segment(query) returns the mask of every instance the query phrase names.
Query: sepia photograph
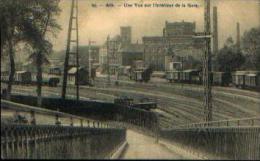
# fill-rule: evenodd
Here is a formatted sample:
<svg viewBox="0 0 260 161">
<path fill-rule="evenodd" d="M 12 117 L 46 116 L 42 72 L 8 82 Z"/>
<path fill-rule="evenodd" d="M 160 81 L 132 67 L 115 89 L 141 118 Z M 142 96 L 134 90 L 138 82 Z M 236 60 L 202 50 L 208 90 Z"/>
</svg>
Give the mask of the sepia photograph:
<svg viewBox="0 0 260 161">
<path fill-rule="evenodd" d="M 156 159 L 169 160 L 260 160 L 260 0 L 0 0 L 1 62 L 1 159 L 82 159 L 93 160 L 97 159 L 114 160 L 152 160 Z"/>
</svg>

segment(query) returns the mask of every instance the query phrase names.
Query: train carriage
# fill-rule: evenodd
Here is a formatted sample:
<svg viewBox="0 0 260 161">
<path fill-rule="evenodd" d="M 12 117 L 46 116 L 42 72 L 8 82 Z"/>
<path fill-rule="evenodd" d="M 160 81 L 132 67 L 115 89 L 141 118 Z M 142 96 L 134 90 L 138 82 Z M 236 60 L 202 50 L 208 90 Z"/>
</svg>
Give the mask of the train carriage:
<svg viewBox="0 0 260 161">
<path fill-rule="evenodd" d="M 260 88 L 260 72 L 258 71 L 253 71 L 249 72 L 249 73 L 245 75 L 245 88 L 254 89 L 255 89 L 259 90 Z"/>
<path fill-rule="evenodd" d="M 132 71 L 131 78 L 136 81 L 138 82 L 142 82 L 143 81 L 143 77 L 142 76 L 143 70 L 134 70 L 136 71 Z"/>
<path fill-rule="evenodd" d="M 179 76 L 179 82 L 185 82 L 185 75 L 183 71 L 180 71 Z"/>
<path fill-rule="evenodd" d="M 214 85 L 225 86 L 229 86 L 229 85 L 231 81 L 231 73 L 229 72 L 212 72 L 212 78 L 213 76 L 212 84 Z"/>
<path fill-rule="evenodd" d="M 135 60 L 133 64 L 130 71 L 130 79 L 134 80 L 138 82 L 148 82 L 150 80 L 152 72 L 152 69 L 148 67 L 145 66 L 144 61 L 140 60 Z"/>
<path fill-rule="evenodd" d="M 137 82 L 147 82 L 149 81 L 151 77 L 152 71 L 150 68 L 142 68 L 138 69 L 132 69 L 130 79 L 135 80 Z"/>
<path fill-rule="evenodd" d="M 62 69 L 59 67 L 50 67 L 49 70 L 49 74 L 54 75 L 58 75 L 58 76 L 62 75 Z"/>
<path fill-rule="evenodd" d="M 173 79 L 175 82 L 179 82 L 180 76 L 180 72 L 178 71 L 173 71 Z"/>
<path fill-rule="evenodd" d="M 249 73 L 248 71 L 237 71 L 233 73 L 232 76 L 232 82 L 234 86 L 241 88 L 245 88 L 245 75 Z"/>
<path fill-rule="evenodd" d="M 19 84 L 30 84 L 32 80 L 31 76 L 31 72 L 25 71 L 17 71 L 16 73 L 15 71 L 14 79 L 14 83 Z"/>
<path fill-rule="evenodd" d="M 47 85 L 51 87 L 56 87 L 60 81 L 61 80 L 57 77 L 51 77 L 47 78 Z"/>
<path fill-rule="evenodd" d="M 200 83 L 201 79 L 200 78 L 200 71 L 196 69 L 191 69 L 187 70 L 184 70 L 182 73 L 182 81 L 186 83 L 192 83 L 196 84 Z"/>
<path fill-rule="evenodd" d="M 152 69 L 148 67 L 149 68 L 145 68 L 143 74 L 142 72 L 142 77 L 144 82 L 148 82 L 151 78 L 152 73 L 153 73 Z"/>
<path fill-rule="evenodd" d="M 1 82 L 7 82 L 9 79 L 9 71 L 1 71 Z"/>
<path fill-rule="evenodd" d="M 175 82 L 179 82 L 180 76 L 180 71 L 174 71 L 176 70 L 172 71 L 167 71 L 166 74 L 166 79 L 170 81 L 170 82 L 174 81 Z"/>
<path fill-rule="evenodd" d="M 42 77 L 42 85 L 44 85 L 48 86 L 53 87 L 57 86 L 60 81 L 60 77 L 52 75 L 53 74 L 43 74 Z M 36 85 L 37 83 L 37 78 L 35 73 L 33 74 L 32 75 L 32 84 Z"/>
</svg>

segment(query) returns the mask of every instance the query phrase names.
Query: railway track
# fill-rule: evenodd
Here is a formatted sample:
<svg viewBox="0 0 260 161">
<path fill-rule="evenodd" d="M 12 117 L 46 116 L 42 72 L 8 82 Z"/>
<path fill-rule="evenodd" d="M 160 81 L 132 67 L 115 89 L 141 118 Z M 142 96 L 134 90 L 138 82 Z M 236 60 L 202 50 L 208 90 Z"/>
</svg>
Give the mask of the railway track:
<svg viewBox="0 0 260 161">
<path fill-rule="evenodd" d="M 164 112 L 169 114 L 169 115 L 162 117 L 160 121 L 163 124 L 168 126 L 172 125 L 188 123 L 201 121 L 203 117 L 203 111 L 202 104 L 201 100 L 194 98 L 190 98 L 186 96 L 176 94 L 169 91 L 163 92 L 162 89 L 157 90 L 153 87 L 141 86 L 143 87 L 128 87 L 130 86 L 122 87 L 118 88 L 99 88 L 81 87 L 80 92 L 82 98 L 86 97 L 92 99 L 96 99 L 98 98 L 107 101 L 112 101 L 116 96 L 125 95 L 131 96 L 135 99 L 142 97 L 147 97 L 152 98 L 158 101 L 159 109 Z M 245 108 L 245 110 L 240 106 L 236 104 L 233 106 L 229 101 L 220 99 L 215 101 L 213 108 L 214 112 L 213 115 L 215 120 L 243 117 L 248 117 L 258 113 L 257 108 L 253 110 L 249 110 Z M 56 90 L 59 88 L 51 88 L 47 87 L 43 90 L 51 93 L 60 92 Z M 74 95 L 75 91 L 74 87 L 70 87 L 68 90 L 69 95 Z M 229 109 L 225 107 L 230 106 Z M 30 93 L 33 91 L 31 88 Z M 171 117 L 168 116 L 171 115 Z"/>
<path fill-rule="evenodd" d="M 118 82 L 122 84 L 121 85 L 133 86 L 137 87 L 138 86 L 156 88 L 170 89 L 174 89 L 178 90 L 188 89 L 194 91 L 199 91 L 203 92 L 203 88 L 202 85 L 192 84 L 173 83 L 165 82 L 155 82 L 143 83 L 135 82 L 127 80 L 121 80 Z M 245 96 L 252 98 L 260 99 L 260 92 L 253 91 L 241 89 L 238 89 L 234 87 L 228 87 L 214 86 L 213 89 L 213 93 L 220 93 L 222 94 L 223 92 L 228 94 L 229 93 L 234 95 L 238 95 L 243 97 L 247 97 Z M 100 80 L 96 80 L 101 84 L 103 84 L 107 81 L 106 80 L 102 78 Z M 99 83 L 95 84 L 98 85 L 98 84 Z M 114 81 L 113 79 L 112 81 Z"/>
</svg>

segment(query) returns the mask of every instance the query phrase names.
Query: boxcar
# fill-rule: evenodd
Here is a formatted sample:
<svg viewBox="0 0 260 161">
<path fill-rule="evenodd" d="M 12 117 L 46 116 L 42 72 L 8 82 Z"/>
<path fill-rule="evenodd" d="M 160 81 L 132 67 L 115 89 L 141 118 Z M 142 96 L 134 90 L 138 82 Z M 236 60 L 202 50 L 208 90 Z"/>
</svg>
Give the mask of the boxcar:
<svg viewBox="0 0 260 161">
<path fill-rule="evenodd" d="M 229 86 L 229 85 L 231 82 L 231 73 L 227 72 L 212 72 L 212 78 L 213 76 L 212 80 L 213 78 L 212 83 L 213 85 L 228 86 Z"/>
<path fill-rule="evenodd" d="M 14 82 L 17 84 L 30 84 L 32 80 L 31 77 L 31 72 L 25 71 L 17 71 L 14 76 Z"/>
<path fill-rule="evenodd" d="M 185 76 L 183 71 L 180 71 L 179 74 L 179 82 L 185 82 Z"/>
<path fill-rule="evenodd" d="M 131 77 L 130 78 L 138 82 L 147 82 L 149 81 L 151 77 L 152 71 L 150 68 L 140 68 L 138 69 L 132 69 L 131 73 Z"/>
<path fill-rule="evenodd" d="M 245 75 L 248 74 L 248 71 L 237 71 L 233 73 L 232 76 L 232 81 L 233 85 L 240 88 L 244 88 L 245 86 Z"/>
<path fill-rule="evenodd" d="M 135 70 L 131 72 L 131 79 L 135 80 L 135 81 L 139 82 L 143 81 L 143 75 L 142 77 L 143 73 L 143 70 Z"/>
<path fill-rule="evenodd" d="M 60 75 L 62 74 L 62 69 L 59 67 L 50 67 L 49 70 L 49 74 Z"/>
<path fill-rule="evenodd" d="M 57 76 L 52 75 L 48 74 L 43 74 L 42 77 L 42 85 L 46 85 L 52 87 L 57 86 L 60 81 L 60 78 Z M 36 74 L 33 74 L 32 77 L 32 84 L 36 85 L 37 83 L 37 79 Z"/>
<path fill-rule="evenodd" d="M 1 82 L 7 82 L 9 79 L 9 71 L 1 71 Z"/>
<path fill-rule="evenodd" d="M 179 82 L 180 76 L 180 71 L 177 71 L 173 70 L 171 71 L 167 71 L 166 74 L 166 79 L 171 82 L 174 81 L 175 82 Z"/>
<path fill-rule="evenodd" d="M 245 75 L 245 87 L 251 89 L 255 89 L 259 90 L 260 88 L 260 72 L 258 71 L 253 71 L 249 72 L 249 73 Z"/>
<path fill-rule="evenodd" d="M 144 82 L 148 82 L 150 80 L 152 73 L 153 73 L 151 68 L 144 68 L 144 70 L 142 74 L 142 77 Z"/>
<path fill-rule="evenodd" d="M 164 72 L 154 71 L 151 75 L 151 77 L 164 78 L 166 78 L 166 73 Z"/>
<path fill-rule="evenodd" d="M 49 77 L 48 80 L 48 86 L 52 87 L 56 87 L 60 81 L 60 78 L 58 77 Z"/>
<path fill-rule="evenodd" d="M 181 80 L 184 82 L 188 83 L 192 83 L 197 84 L 201 82 L 200 75 L 200 71 L 196 69 L 191 69 L 187 70 L 184 70 L 182 73 L 181 78 L 182 76 Z"/>
</svg>

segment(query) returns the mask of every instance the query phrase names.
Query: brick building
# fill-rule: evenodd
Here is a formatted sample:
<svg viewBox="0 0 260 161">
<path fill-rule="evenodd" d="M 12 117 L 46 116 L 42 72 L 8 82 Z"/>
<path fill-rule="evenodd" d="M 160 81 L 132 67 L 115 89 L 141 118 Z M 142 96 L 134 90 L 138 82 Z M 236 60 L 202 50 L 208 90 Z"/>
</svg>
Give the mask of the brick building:
<svg viewBox="0 0 260 161">
<path fill-rule="evenodd" d="M 121 54 L 122 61 L 121 65 L 124 66 L 129 66 L 133 65 L 134 61 L 139 60 L 143 60 L 143 45 L 141 44 L 130 44 L 126 45 L 120 48 L 119 50 L 120 56 Z"/>
<path fill-rule="evenodd" d="M 143 45 L 141 44 L 133 44 L 132 41 L 132 30 L 130 26 L 122 26 L 124 27 L 120 27 L 120 35 L 117 35 L 111 38 L 109 38 L 109 41 L 105 43 L 104 44 L 100 49 L 100 65 L 104 67 L 105 68 L 107 68 L 107 59 L 109 59 L 109 64 L 110 74 L 115 74 L 118 69 L 123 66 L 127 66 L 132 65 L 133 61 L 143 59 Z"/>
<path fill-rule="evenodd" d="M 193 37 L 196 29 L 196 25 L 195 22 L 176 22 L 170 23 L 166 21 L 162 36 L 147 37 L 143 37 L 144 51 L 144 59 L 146 66 L 150 65 L 154 70 L 162 71 L 166 70 L 168 63 L 170 60 L 168 59 L 174 59 L 174 56 L 177 55 L 185 57 L 191 55 L 192 55 L 196 56 L 202 53 L 201 49 L 195 48 L 196 41 L 194 41 Z"/>
</svg>

